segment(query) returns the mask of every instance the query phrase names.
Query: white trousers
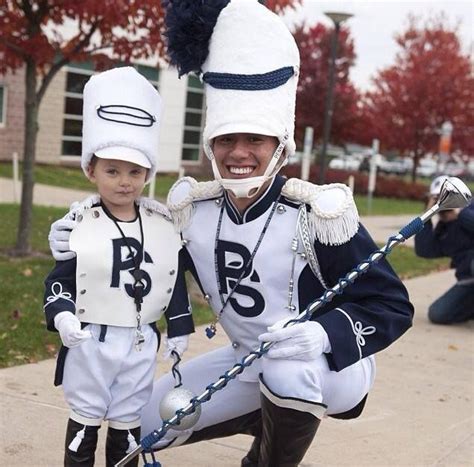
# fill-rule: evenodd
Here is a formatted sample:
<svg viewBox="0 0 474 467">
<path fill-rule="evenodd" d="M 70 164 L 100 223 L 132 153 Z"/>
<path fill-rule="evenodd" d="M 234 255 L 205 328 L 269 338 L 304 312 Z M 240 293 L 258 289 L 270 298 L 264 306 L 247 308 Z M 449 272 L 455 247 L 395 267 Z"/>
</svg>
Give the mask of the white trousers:
<svg viewBox="0 0 474 467">
<path fill-rule="evenodd" d="M 135 350 L 135 328 L 108 326 L 104 342 L 99 341 L 101 325 L 90 324 L 86 329 L 91 331 L 92 338 L 84 341 L 77 347 L 69 349 L 64 366 L 63 388 L 66 400 L 72 410 L 71 418 L 84 425 L 100 425 L 102 420 L 109 420 L 111 426 L 117 429 L 131 429 L 140 425 L 140 414 L 151 395 L 156 361 L 157 343 L 157 335 L 149 325 L 141 327 L 146 340 L 141 351 Z"/>
<path fill-rule="evenodd" d="M 370 390 L 375 378 L 375 357 L 368 357 L 339 372 L 330 371 L 325 357 L 321 356 L 315 360 L 309 361 L 272 359 L 263 357 L 262 362 L 263 379 L 270 390 L 282 397 L 292 397 L 326 405 L 328 415 L 345 412 L 356 406 Z M 154 446 L 160 448 L 180 445 L 195 431 L 244 415 L 260 408 L 260 382 L 244 382 L 237 378 L 229 382 L 226 388 L 215 393 L 209 401 L 202 404 L 202 412 L 200 418 L 191 430 L 179 431 L 170 429 L 164 437 Z M 205 354 L 180 365 L 183 387 L 190 389 L 196 395 L 200 395 L 208 385 L 218 380 L 221 375 L 235 364 L 235 353 L 230 345 Z M 142 414 L 142 432 L 143 436 L 161 427 L 162 421 L 158 412 L 159 403 L 163 396 L 175 386 L 174 379 L 170 373 L 155 381 L 152 395 Z"/>
</svg>

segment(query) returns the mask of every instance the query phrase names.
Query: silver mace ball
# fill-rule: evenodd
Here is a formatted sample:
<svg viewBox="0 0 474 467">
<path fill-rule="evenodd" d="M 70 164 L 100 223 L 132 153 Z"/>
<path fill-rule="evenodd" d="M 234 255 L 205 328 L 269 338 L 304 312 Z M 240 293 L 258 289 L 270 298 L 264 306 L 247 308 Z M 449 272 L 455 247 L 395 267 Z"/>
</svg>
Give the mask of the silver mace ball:
<svg viewBox="0 0 474 467">
<path fill-rule="evenodd" d="M 163 397 L 159 405 L 159 412 L 162 420 L 169 420 L 176 415 L 176 411 L 184 408 L 189 404 L 191 399 L 196 396 L 189 390 L 183 387 L 179 387 L 171 390 Z M 201 406 L 199 405 L 193 413 L 185 416 L 181 419 L 179 424 L 172 426 L 172 429 L 180 431 L 188 429 L 195 425 L 199 419 L 201 414 Z"/>
</svg>

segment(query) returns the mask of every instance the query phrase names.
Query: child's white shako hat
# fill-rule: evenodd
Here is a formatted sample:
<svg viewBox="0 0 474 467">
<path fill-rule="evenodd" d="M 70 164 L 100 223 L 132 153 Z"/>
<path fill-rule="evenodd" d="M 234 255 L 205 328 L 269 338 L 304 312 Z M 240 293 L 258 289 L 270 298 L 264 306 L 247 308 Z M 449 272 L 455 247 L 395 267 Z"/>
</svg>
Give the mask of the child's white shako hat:
<svg viewBox="0 0 474 467">
<path fill-rule="evenodd" d="M 119 67 L 101 73 L 90 78 L 84 87 L 83 98 L 83 132 L 81 165 L 87 176 L 87 169 L 94 154 L 99 158 L 123 160 L 134 163 L 148 169 L 147 181 L 154 177 L 157 169 L 158 144 L 159 140 L 159 127 L 161 111 L 161 98 L 158 92 L 147 79 L 132 67 Z"/>
<path fill-rule="evenodd" d="M 250 197 L 266 180 L 273 177 L 295 151 L 294 130 L 296 92 L 300 61 L 298 48 L 292 35 L 280 18 L 256 0 L 167 0 L 165 21 L 168 52 L 172 64 L 177 66 L 180 76 L 190 72 L 198 73 L 204 83 L 207 108 L 203 139 L 205 152 L 211 160 L 215 177 L 225 188 L 233 191 L 237 197 Z M 231 133 L 250 133 L 274 136 L 279 140 L 280 144 L 263 176 L 236 180 L 222 179 L 215 162 L 211 147 L 212 140 L 218 136 Z"/>
</svg>

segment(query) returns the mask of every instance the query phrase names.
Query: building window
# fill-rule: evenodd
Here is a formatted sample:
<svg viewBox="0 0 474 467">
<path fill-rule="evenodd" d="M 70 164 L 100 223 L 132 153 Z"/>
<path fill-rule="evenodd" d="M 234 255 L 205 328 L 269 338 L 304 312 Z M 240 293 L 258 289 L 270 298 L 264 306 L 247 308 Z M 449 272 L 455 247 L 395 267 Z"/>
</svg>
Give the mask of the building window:
<svg viewBox="0 0 474 467">
<path fill-rule="evenodd" d="M 66 87 L 64 107 L 64 112 L 62 142 L 62 156 L 80 156 L 82 149 L 82 118 L 83 96 L 83 90 L 86 83 L 95 72 L 94 67 L 92 62 L 70 64 L 66 69 Z M 156 89 L 158 89 L 159 79 L 159 71 L 157 68 L 141 65 L 134 65 L 138 72 L 147 78 Z"/>
<path fill-rule="evenodd" d="M 204 99 L 204 91 L 202 82 L 196 77 L 191 75 L 188 79 L 185 115 L 185 124 L 183 134 L 183 139 L 182 160 L 187 161 L 198 161 L 200 157 L 203 120 L 205 100 Z"/>
<path fill-rule="evenodd" d="M 5 127 L 6 123 L 6 87 L 2 84 L 0 84 L 0 128 Z"/>
</svg>

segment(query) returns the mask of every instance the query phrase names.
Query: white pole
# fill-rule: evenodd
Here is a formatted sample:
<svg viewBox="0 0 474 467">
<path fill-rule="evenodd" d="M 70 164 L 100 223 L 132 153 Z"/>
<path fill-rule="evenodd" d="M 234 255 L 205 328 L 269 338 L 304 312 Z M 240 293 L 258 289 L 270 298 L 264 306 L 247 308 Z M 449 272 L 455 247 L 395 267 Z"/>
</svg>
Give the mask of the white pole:
<svg viewBox="0 0 474 467">
<path fill-rule="evenodd" d="M 312 145 L 313 147 L 313 139 L 314 131 L 312 127 L 306 127 L 305 130 L 304 145 L 302 161 L 301 166 L 301 179 L 305 181 L 309 179 L 310 168 Z"/>
<path fill-rule="evenodd" d="M 154 199 L 155 197 L 155 192 L 156 176 L 154 176 L 150 181 L 148 194 L 149 198 Z"/>
<path fill-rule="evenodd" d="M 370 169 L 368 181 L 368 212 L 370 215 L 372 208 L 372 204 L 373 194 L 375 190 L 376 183 L 377 163 L 378 156 L 379 150 L 379 140 L 374 138 L 372 145 L 372 152 L 370 162 Z"/>
<path fill-rule="evenodd" d="M 354 175 L 349 175 L 348 180 L 348 185 L 352 193 L 354 193 L 355 178 Z"/>
<path fill-rule="evenodd" d="M 13 176 L 13 197 L 14 203 L 18 203 L 19 201 L 19 195 L 18 197 L 19 189 L 19 171 L 18 154 L 17 152 L 13 152 L 12 156 Z"/>
</svg>

